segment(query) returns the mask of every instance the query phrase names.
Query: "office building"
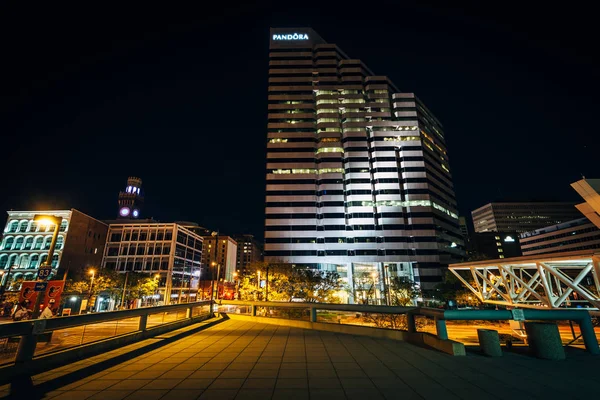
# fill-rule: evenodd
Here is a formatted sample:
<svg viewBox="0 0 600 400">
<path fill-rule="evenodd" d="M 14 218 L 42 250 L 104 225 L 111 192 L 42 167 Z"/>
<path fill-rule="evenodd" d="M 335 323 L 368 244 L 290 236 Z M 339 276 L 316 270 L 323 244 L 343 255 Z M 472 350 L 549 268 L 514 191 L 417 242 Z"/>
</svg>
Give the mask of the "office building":
<svg viewBox="0 0 600 400">
<path fill-rule="evenodd" d="M 233 279 L 233 274 L 236 270 L 237 262 L 237 243 L 232 237 L 225 235 L 220 235 L 215 232 L 215 235 L 203 236 L 204 244 L 204 249 L 202 261 L 203 265 L 207 267 L 211 272 L 209 274 L 211 278 L 218 275 L 218 282 L 227 281 L 231 282 Z"/>
<path fill-rule="evenodd" d="M 523 233 L 527 232 L 579 218 L 582 216 L 575 206 L 575 202 L 493 202 L 472 211 L 473 224 L 475 232 L 512 232 Z"/>
<path fill-rule="evenodd" d="M 582 250 L 595 249 L 600 248 L 600 229 L 593 224 L 588 218 L 580 218 L 578 219 L 555 225 L 550 226 L 533 231 L 521 234 L 520 244 L 523 255 L 531 255 Z"/>
<path fill-rule="evenodd" d="M 586 202 L 576 205 L 577 209 L 590 221 L 597 227 L 600 228 L 600 179 L 587 179 L 583 178 L 583 179 L 572 184 L 571 185 Z"/>
<path fill-rule="evenodd" d="M 500 259 L 514 257 L 518 257 L 522 255 L 519 240 L 519 234 L 515 232 L 484 232 L 482 233 L 475 233 L 471 235 L 468 242 L 467 253 L 468 257 L 473 260 L 478 259 L 484 260 L 495 259 Z"/>
<path fill-rule="evenodd" d="M 273 28 L 270 35 L 265 242 L 265 261 L 286 263 L 327 271 L 337 271 L 351 286 L 356 277 L 375 274 L 381 288 L 385 265 L 391 273 L 412 277 L 425 289 L 431 289 L 442 279 L 446 265 L 463 259 L 464 250 L 445 139 L 441 124 L 414 94 L 401 92 L 386 76 L 376 75 L 360 60 L 351 58 L 334 44 L 328 44 L 310 28 L 283 29 Z"/>
<path fill-rule="evenodd" d="M 108 227 L 105 223 L 95 219 L 75 209 L 69 210 L 8 211 L 8 217 L 0 247 L 0 271 L 4 272 L 2 276 L 2 284 L 6 283 L 6 290 L 19 289 L 11 284 L 17 280 L 36 280 L 38 267 L 46 261 L 55 226 L 41 226 L 33 221 L 35 214 L 63 217 L 59 229 L 59 233 L 51 263 L 54 271 L 50 279 L 62 279 L 67 272 L 70 279 L 78 280 L 84 276 L 87 269 L 91 267 L 98 267 L 102 260 Z"/>
<path fill-rule="evenodd" d="M 112 223 L 109 227 L 106 246 L 102 263 L 103 268 L 115 270 L 121 273 L 132 272 L 158 276 L 159 282 L 159 288 L 156 294 L 160 301 L 166 304 L 195 300 L 197 296 L 203 247 L 203 238 L 177 223 L 143 222 L 128 221 L 121 223 Z"/>
<path fill-rule="evenodd" d="M 242 234 L 238 235 L 234 235 L 233 238 L 237 243 L 236 269 L 239 271 L 244 271 L 248 265 L 254 262 L 262 261 L 262 245 L 250 234 Z"/>
</svg>

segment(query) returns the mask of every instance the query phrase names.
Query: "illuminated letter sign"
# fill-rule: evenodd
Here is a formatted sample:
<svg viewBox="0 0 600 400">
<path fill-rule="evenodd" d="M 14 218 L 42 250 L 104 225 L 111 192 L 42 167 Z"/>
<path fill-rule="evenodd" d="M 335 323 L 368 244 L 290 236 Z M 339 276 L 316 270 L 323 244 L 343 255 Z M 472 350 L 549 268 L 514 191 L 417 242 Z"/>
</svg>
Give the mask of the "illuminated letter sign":
<svg viewBox="0 0 600 400">
<path fill-rule="evenodd" d="M 506 242 L 514 242 L 515 240 L 510 236 L 506 236 L 504 240 Z"/>
<path fill-rule="evenodd" d="M 274 34 L 273 36 L 273 40 L 308 40 L 309 38 L 307 34 L 303 33 L 295 33 L 291 34 Z"/>
</svg>

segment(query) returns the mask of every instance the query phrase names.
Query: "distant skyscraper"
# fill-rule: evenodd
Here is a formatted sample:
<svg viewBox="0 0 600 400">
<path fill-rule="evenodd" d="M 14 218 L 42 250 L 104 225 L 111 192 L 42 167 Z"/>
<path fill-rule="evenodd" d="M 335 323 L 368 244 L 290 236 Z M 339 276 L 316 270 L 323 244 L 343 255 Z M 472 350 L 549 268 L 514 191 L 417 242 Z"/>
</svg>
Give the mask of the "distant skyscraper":
<svg viewBox="0 0 600 400">
<path fill-rule="evenodd" d="M 118 218 L 129 219 L 139 219 L 144 199 L 141 192 L 142 179 L 135 177 L 129 177 L 127 181 L 127 188 L 119 193 L 118 202 L 119 209 L 118 212 Z"/>
<path fill-rule="evenodd" d="M 310 28 L 282 29 L 271 29 L 270 41 L 265 250 L 265 261 L 276 261 L 323 270 L 338 271 L 351 285 L 354 277 L 374 276 L 380 298 L 386 273 L 414 278 L 425 289 L 432 289 L 442 278 L 447 264 L 461 260 L 465 251 L 458 221 L 457 208 L 443 130 L 440 123 L 414 93 L 402 93 L 387 77 L 373 74 L 360 60 L 350 58 L 334 44 L 328 44 Z"/>
<path fill-rule="evenodd" d="M 491 203 L 472 211 L 472 215 L 475 232 L 513 232 L 522 233 L 527 232 L 579 218 L 581 214 L 577 209 L 574 202 L 496 202 Z"/>
<path fill-rule="evenodd" d="M 464 217 L 459 217 L 459 224 L 460 230 L 462 234 L 465 239 L 469 237 L 469 231 L 467 223 L 467 219 Z"/>
</svg>

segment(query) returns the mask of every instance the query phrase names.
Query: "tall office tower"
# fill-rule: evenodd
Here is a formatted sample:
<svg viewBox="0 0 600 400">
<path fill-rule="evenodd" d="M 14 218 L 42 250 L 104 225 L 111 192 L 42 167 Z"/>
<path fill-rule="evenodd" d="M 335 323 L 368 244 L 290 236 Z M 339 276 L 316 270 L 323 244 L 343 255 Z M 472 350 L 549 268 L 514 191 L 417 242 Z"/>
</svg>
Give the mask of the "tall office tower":
<svg viewBox="0 0 600 400">
<path fill-rule="evenodd" d="M 568 221 L 580 218 L 581 214 L 577 209 L 574 202 L 496 202 L 489 203 L 473 211 L 472 212 L 473 224 L 476 233 L 485 232 L 512 232 L 523 233 Z"/>
<path fill-rule="evenodd" d="M 402 93 L 387 77 L 373 74 L 360 60 L 350 58 L 335 45 L 327 43 L 310 28 L 283 29 L 273 28 L 270 35 L 266 209 L 265 236 L 265 262 L 281 262 L 323 270 L 337 271 L 351 286 L 359 279 L 371 276 L 379 291 L 388 277 L 398 275 L 414 279 L 424 289 L 430 289 L 442 280 L 447 263 L 459 261 L 464 253 L 444 135 L 440 123 L 413 93 Z M 358 301 L 362 294 L 354 292 L 347 300 Z"/>
</svg>

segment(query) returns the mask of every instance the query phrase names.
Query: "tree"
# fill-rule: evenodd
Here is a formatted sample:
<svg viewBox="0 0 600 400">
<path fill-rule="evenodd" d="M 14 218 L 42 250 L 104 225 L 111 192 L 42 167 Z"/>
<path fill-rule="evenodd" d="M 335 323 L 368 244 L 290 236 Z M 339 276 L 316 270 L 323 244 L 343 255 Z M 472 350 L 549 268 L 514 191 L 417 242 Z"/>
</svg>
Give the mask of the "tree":
<svg viewBox="0 0 600 400">
<path fill-rule="evenodd" d="M 158 280 L 145 274 L 134 273 L 130 273 L 128 277 L 128 285 L 126 290 L 125 299 L 128 302 L 153 296 L 158 288 L 159 284 Z"/>
<path fill-rule="evenodd" d="M 122 277 L 115 271 L 102 269 L 98 271 L 98 274 L 96 275 L 92 286 L 91 278 L 76 281 L 70 280 L 67 281 L 65 289 L 65 294 L 77 294 L 90 297 L 90 299 L 102 292 L 106 293 L 110 297 L 114 298 L 122 293 Z"/>
<path fill-rule="evenodd" d="M 324 272 L 303 268 L 294 268 L 288 264 L 258 262 L 250 264 L 246 269 L 246 273 L 239 277 L 239 292 L 241 300 L 264 300 L 267 294 L 267 287 L 259 287 L 259 270 L 261 281 L 268 281 L 268 301 L 291 301 L 295 299 L 300 299 L 306 302 L 335 302 L 340 301 L 334 295 L 341 287 L 339 274 L 335 272 Z"/>
<path fill-rule="evenodd" d="M 415 304 L 415 301 L 421 294 L 419 287 L 411 280 L 405 277 L 396 276 L 390 278 L 389 290 L 390 294 L 389 295 L 391 303 L 388 305 L 397 306 L 410 306 Z"/>
</svg>

